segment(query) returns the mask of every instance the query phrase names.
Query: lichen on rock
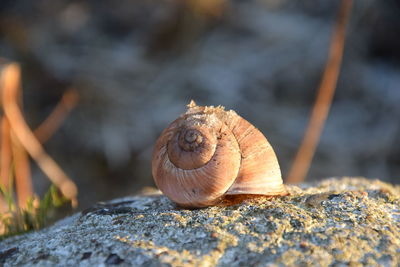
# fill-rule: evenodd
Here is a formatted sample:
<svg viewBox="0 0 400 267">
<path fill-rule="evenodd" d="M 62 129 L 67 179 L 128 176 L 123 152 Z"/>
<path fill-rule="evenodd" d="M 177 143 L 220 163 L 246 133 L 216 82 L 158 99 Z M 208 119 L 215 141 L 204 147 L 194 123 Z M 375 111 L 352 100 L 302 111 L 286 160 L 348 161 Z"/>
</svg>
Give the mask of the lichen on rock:
<svg viewBox="0 0 400 267">
<path fill-rule="evenodd" d="M 285 197 L 269 199 L 253 199 L 234 206 L 221 206 L 192 210 L 178 208 L 165 197 L 158 193 L 129 197 L 99 204 L 71 217 L 67 218 L 44 230 L 10 238 L 0 242 L 0 263 L 6 266 L 25 265 L 52 266 L 56 265 L 67 266 L 119 265 L 124 266 L 286 266 L 342 265 L 398 266 L 400 262 L 400 187 L 361 178 L 331 178 L 320 182 L 287 187 L 291 194 Z"/>
</svg>

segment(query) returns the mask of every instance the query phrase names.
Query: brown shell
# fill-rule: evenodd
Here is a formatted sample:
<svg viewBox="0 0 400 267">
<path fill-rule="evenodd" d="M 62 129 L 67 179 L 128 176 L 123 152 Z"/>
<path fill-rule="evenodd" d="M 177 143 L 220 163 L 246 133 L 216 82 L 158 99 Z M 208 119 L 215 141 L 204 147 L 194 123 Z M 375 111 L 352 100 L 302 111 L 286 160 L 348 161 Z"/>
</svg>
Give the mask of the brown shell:
<svg viewBox="0 0 400 267">
<path fill-rule="evenodd" d="M 186 207 L 201 207 L 208 206 L 218 203 L 227 195 L 285 195 L 286 191 L 282 181 L 280 169 L 276 156 L 270 144 L 260 131 L 247 121 L 231 110 L 225 111 L 223 107 L 208 107 L 198 106 L 192 101 L 188 106 L 188 110 L 165 129 L 157 141 L 153 152 L 152 171 L 155 182 L 159 189 L 168 197 L 179 205 Z"/>
</svg>

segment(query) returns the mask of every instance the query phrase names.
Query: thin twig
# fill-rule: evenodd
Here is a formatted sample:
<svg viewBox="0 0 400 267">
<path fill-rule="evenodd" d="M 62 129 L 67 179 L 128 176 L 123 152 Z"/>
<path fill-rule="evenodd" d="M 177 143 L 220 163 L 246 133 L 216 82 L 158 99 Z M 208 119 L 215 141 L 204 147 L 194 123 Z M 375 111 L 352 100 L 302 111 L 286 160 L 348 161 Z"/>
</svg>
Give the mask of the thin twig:
<svg viewBox="0 0 400 267">
<path fill-rule="evenodd" d="M 79 99 L 79 95 L 75 89 L 69 89 L 63 94 L 62 98 L 52 112 L 46 119 L 46 120 L 39 125 L 34 131 L 34 133 L 39 142 L 43 144 L 54 134 L 61 125 L 70 111 L 75 107 Z"/>
<path fill-rule="evenodd" d="M 39 142 L 27 124 L 18 105 L 18 91 L 20 80 L 20 69 L 18 65 L 13 63 L 6 66 L 2 72 L 1 76 L 2 86 L 2 102 L 5 114 L 9 120 L 11 128 L 22 145 L 43 171 L 55 185 L 59 188 L 63 195 L 70 199 L 73 205 L 77 206 L 77 187 L 68 177 L 52 158 L 48 156 Z"/>
<path fill-rule="evenodd" d="M 309 169 L 318 143 L 320 138 L 323 127 L 329 112 L 330 106 L 332 102 L 340 70 L 344 47 L 346 26 L 349 19 L 352 4 L 352 0 L 342 0 L 333 34 L 329 52 L 329 55 L 317 96 L 302 143 L 297 153 L 293 164 L 286 181 L 288 183 L 298 183 L 304 181 Z"/>
</svg>

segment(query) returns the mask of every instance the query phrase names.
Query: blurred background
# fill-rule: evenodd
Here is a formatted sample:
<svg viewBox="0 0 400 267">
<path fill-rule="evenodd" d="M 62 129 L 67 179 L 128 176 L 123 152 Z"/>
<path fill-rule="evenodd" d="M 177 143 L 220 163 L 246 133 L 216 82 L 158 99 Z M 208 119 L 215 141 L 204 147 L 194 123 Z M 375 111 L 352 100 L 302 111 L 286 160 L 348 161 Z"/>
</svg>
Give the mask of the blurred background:
<svg viewBox="0 0 400 267">
<path fill-rule="evenodd" d="M 0 56 L 20 63 L 22 68 L 24 111 L 30 127 L 35 128 L 47 117 L 67 89 L 75 88 L 81 97 L 79 103 L 56 133 L 45 145 L 47 151 L 71 177 L 79 188 L 80 207 L 85 208 L 97 201 L 133 194 L 145 186 L 153 186 L 150 163 L 153 144 L 163 129 L 185 110 L 185 106 L 193 98 L 199 105 L 222 105 L 237 112 L 261 130 L 275 149 L 285 178 L 301 141 L 324 67 L 339 1 L 307 0 L 298 1 L 280 0 L 151 0 L 77 1 L 55 0 L 1 0 L 0 5 Z M 354 3 L 348 29 L 342 68 L 334 101 L 308 176 L 308 181 L 334 176 L 362 176 L 381 179 L 388 182 L 399 183 L 400 168 L 400 4 L 397 0 L 362 0 Z M 51 184 L 43 173 L 32 163 L 34 190 L 42 195 Z"/>
</svg>

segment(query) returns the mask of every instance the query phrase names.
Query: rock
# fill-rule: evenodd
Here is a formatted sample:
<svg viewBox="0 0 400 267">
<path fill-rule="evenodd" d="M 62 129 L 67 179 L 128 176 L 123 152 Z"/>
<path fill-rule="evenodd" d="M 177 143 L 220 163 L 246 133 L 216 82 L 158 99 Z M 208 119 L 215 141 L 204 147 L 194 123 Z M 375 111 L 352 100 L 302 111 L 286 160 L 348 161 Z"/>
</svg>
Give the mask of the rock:
<svg viewBox="0 0 400 267">
<path fill-rule="evenodd" d="M 203 209 L 191 210 L 178 208 L 165 197 L 157 193 L 120 199 L 111 202 L 98 204 L 91 208 L 59 222 L 49 228 L 4 240 L 0 244 L 0 262 L 6 266 L 24 265 L 51 266 L 96 266 L 101 265 L 144 266 L 274 266 L 279 264 L 283 266 L 340 265 L 398 266 L 400 262 L 400 187 L 387 184 L 377 180 L 373 181 L 362 178 L 332 178 L 317 183 L 294 186 L 288 186 L 291 195 L 282 198 L 249 200 L 237 205 L 225 207 L 211 207 Z"/>
</svg>

